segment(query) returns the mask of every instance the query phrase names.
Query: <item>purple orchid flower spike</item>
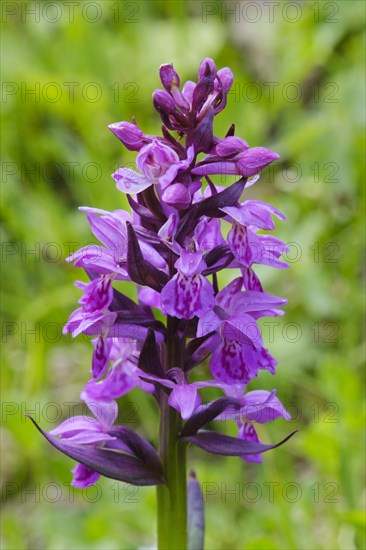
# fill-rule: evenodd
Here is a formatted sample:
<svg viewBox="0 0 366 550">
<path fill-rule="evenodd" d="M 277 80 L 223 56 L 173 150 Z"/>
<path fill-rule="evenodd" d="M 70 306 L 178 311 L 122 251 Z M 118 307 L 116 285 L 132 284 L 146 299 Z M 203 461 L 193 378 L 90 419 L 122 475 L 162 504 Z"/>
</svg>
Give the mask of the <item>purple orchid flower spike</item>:
<svg viewBox="0 0 366 550">
<path fill-rule="evenodd" d="M 99 208 L 81 207 L 98 243 L 85 246 L 71 254 L 67 261 L 84 270 L 88 281 L 75 283 L 82 292 L 78 307 L 69 317 L 63 332 L 76 337 L 81 334 L 92 337 L 91 375 L 80 396 L 94 416 L 68 418 L 48 434 L 37 426 L 49 443 L 76 462 L 72 484 L 84 489 L 103 476 L 137 485 L 156 485 L 158 509 L 158 547 L 176 549 L 203 547 L 204 527 L 203 503 L 198 482 L 192 474 L 188 483 L 188 507 L 186 499 L 186 457 L 189 446 L 194 445 L 211 454 L 237 457 L 260 464 L 264 453 L 285 443 L 293 434 L 274 444 L 261 443 L 255 426 L 280 418 L 291 418 L 273 391 L 248 391 L 246 386 L 265 369 L 274 375 L 277 362 L 265 346 L 258 321 L 261 317 L 282 315 L 286 300 L 266 292 L 256 272 L 257 264 L 283 269 L 288 266 L 281 256 L 289 251 L 287 245 L 267 232 L 275 229 L 274 216 L 281 222 L 286 218 L 276 207 L 259 200 L 242 198 L 247 188 L 258 182 L 262 170 L 280 156 L 266 147 L 251 147 L 245 140 L 235 135 L 235 125 L 231 125 L 225 136 L 215 136 L 214 119 L 225 107 L 234 76 L 229 68 L 217 68 L 213 59 L 205 58 L 199 66 L 197 81 L 182 82 L 172 63 L 160 66 L 160 76 L 163 88 L 153 92 L 153 104 L 163 123 L 161 136 L 146 134 L 133 120 L 112 123 L 109 128 L 128 150 L 136 152 L 136 170 L 121 166 L 113 175 L 118 190 L 126 195 L 131 212 L 118 209 L 110 212 Z M 115 424 L 121 402 L 132 391 L 142 391 L 155 403 L 160 415 L 159 432 L 150 436 L 158 442 L 157 448 L 130 428 Z M 236 438 L 223 434 L 223 421 L 235 421 L 239 430 Z M 232 185 L 223 186 L 214 177 L 227 174 L 239 177 Z M 207 403 L 208 388 L 219 395 Z M 222 431 L 213 431 L 212 422 Z M 139 429 L 144 430 L 142 417 Z"/>
</svg>

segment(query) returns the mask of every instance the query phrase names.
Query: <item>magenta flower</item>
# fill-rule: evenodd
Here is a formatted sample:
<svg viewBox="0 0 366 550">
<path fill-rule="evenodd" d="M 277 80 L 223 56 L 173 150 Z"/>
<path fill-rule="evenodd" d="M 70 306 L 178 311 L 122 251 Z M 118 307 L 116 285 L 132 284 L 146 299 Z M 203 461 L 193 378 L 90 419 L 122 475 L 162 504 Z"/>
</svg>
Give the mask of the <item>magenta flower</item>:
<svg viewBox="0 0 366 550">
<path fill-rule="evenodd" d="M 273 391 L 247 391 L 247 385 L 265 369 L 274 375 L 277 362 L 265 346 L 258 322 L 261 317 L 282 315 L 286 300 L 265 292 L 254 267 L 259 264 L 281 269 L 289 267 L 280 256 L 288 251 L 287 245 L 266 232 L 275 229 L 273 217 L 284 220 L 284 215 L 274 206 L 258 200 L 241 200 L 243 192 L 258 181 L 260 171 L 280 156 L 265 147 L 252 147 L 243 139 L 234 135 L 234 124 L 222 137 L 214 136 L 214 117 L 224 109 L 234 79 L 230 68 L 217 69 L 214 60 L 207 58 L 200 64 L 197 82 L 189 81 L 181 85 L 180 77 L 171 64 L 162 65 L 159 72 L 164 89 L 153 91 L 153 104 L 163 123 L 161 136 L 145 134 L 135 121 L 112 123 L 109 128 L 129 151 L 137 151 L 136 170 L 120 167 L 113 175 L 118 190 L 126 195 L 131 211 L 81 207 L 99 244 L 90 244 L 73 253 L 67 260 L 83 270 L 90 282 L 76 282 L 82 293 L 78 307 L 71 315 L 63 330 L 75 337 L 81 334 L 93 337 L 92 375 L 80 395 L 95 417 L 77 417 L 66 420 L 48 434 L 38 428 L 52 445 L 78 463 L 73 470 L 73 485 L 83 488 L 95 483 L 101 475 L 136 485 L 158 485 L 159 548 L 187 548 L 186 455 L 188 444 L 213 454 L 240 457 L 247 461 L 261 462 L 263 453 L 287 441 L 291 435 L 274 445 L 262 444 L 254 426 L 280 418 L 288 420 L 289 415 Z M 158 449 L 130 428 L 115 424 L 118 414 L 118 401 L 133 390 L 142 391 L 156 403 L 160 416 Z M 192 526 L 199 525 L 199 548 L 203 543 L 203 506 L 197 480 L 191 475 L 188 494 L 189 542 L 194 547 Z M 211 421 L 236 421 L 239 434 L 235 438 L 207 428 Z M 227 186 L 218 185 L 214 175 L 238 175 L 237 181 Z M 236 269 L 234 280 L 223 286 L 220 271 Z M 205 403 L 206 388 L 222 394 Z M 137 302 L 126 289 L 128 282 L 137 292 Z M 199 368 L 206 360 L 209 368 Z"/>
</svg>

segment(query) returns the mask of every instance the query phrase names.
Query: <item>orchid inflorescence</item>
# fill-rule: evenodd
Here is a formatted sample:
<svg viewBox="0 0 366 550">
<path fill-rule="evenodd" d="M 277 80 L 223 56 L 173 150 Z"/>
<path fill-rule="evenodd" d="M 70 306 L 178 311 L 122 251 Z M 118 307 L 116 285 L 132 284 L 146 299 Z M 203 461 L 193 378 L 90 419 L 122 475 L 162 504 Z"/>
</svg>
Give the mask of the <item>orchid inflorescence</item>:
<svg viewBox="0 0 366 550">
<path fill-rule="evenodd" d="M 254 426 L 282 417 L 289 419 L 289 415 L 273 391 L 258 390 L 246 392 L 247 385 L 263 369 L 275 374 L 276 360 L 264 346 L 257 321 L 260 317 L 281 315 L 286 300 L 265 292 L 254 270 L 256 263 L 282 269 L 288 267 L 280 256 L 289 249 L 281 240 L 261 231 L 274 229 L 273 216 L 283 220 L 283 214 L 270 204 L 256 200 L 239 201 L 243 191 L 258 181 L 260 171 L 280 156 L 264 147 L 250 148 L 246 141 L 235 136 L 233 124 L 223 139 L 213 135 L 214 117 L 224 109 L 234 76 L 228 67 L 217 71 L 213 59 L 205 59 L 200 65 L 197 83 L 188 80 L 181 89 L 179 77 L 171 64 L 160 66 L 160 76 L 164 89 L 153 92 L 153 103 L 163 123 L 161 136 L 144 134 L 135 121 L 114 123 L 108 127 L 128 150 L 137 152 L 136 171 L 122 166 L 113 175 L 118 190 L 126 195 L 132 213 L 119 209 L 111 212 L 97 208 L 82 207 L 92 231 L 101 244 L 87 245 L 66 259 L 84 270 L 91 282 L 76 282 L 83 294 L 64 329 L 75 337 L 80 334 L 93 336 L 92 378 L 88 381 L 80 396 L 95 417 L 78 416 L 68 419 L 44 436 L 57 448 L 79 463 L 73 470 L 73 485 L 82 489 L 96 482 L 101 475 L 137 485 L 164 485 L 169 499 L 180 487 L 172 482 L 181 475 L 186 481 L 185 463 L 173 458 L 174 447 L 185 450 L 189 442 L 212 454 L 238 456 L 249 462 L 261 462 L 263 452 L 279 445 L 265 445 L 260 442 Z M 135 388 L 150 393 L 160 408 L 159 450 L 127 426 L 114 425 L 118 415 L 117 400 Z M 238 437 L 232 437 L 203 427 L 215 420 L 229 420 L 237 423 Z M 137 284 L 137 303 L 118 289 L 120 280 Z M 218 273 L 225 269 L 234 269 L 241 274 L 220 289 Z M 200 391 L 208 387 L 218 388 L 222 395 L 208 403 L 203 403 Z M 238 176 L 237 181 L 226 187 L 215 184 L 211 176 Z M 209 358 L 210 379 L 205 365 Z"/>
</svg>

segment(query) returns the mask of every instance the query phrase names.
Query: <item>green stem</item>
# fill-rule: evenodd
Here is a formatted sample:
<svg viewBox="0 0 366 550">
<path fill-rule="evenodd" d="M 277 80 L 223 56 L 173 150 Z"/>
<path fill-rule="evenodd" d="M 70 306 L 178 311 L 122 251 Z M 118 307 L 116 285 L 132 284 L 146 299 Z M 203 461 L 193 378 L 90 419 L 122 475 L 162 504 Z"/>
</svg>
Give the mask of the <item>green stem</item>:
<svg viewBox="0 0 366 550">
<path fill-rule="evenodd" d="M 168 485 L 157 486 L 158 529 L 158 550 L 184 550 L 187 546 L 187 524 L 186 465 L 186 445 L 178 440 L 178 435 L 181 428 L 182 421 L 178 412 L 168 405 L 168 396 L 161 391 L 161 412 L 159 432 L 159 451 Z M 177 347 L 175 320 L 168 317 L 167 329 L 166 370 L 178 365 L 178 345 Z"/>
</svg>

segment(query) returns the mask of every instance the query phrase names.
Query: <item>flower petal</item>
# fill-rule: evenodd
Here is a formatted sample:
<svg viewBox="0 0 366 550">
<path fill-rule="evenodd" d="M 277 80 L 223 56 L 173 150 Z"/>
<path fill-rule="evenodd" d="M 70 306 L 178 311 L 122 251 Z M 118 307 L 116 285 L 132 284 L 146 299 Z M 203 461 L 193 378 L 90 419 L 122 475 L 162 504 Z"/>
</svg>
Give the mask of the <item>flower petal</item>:
<svg viewBox="0 0 366 550">
<path fill-rule="evenodd" d="M 255 429 L 253 425 L 249 423 L 244 423 L 239 429 L 238 437 L 242 440 L 249 443 L 257 444 L 261 444 Z M 247 462 L 262 463 L 263 461 L 261 454 L 257 453 L 251 454 L 244 454 L 240 456 Z"/>
<path fill-rule="evenodd" d="M 161 304 L 163 309 L 167 314 L 183 319 L 192 319 L 195 315 L 200 316 L 214 307 L 214 291 L 211 285 L 207 279 L 201 275 L 188 276 L 181 273 L 177 273 L 172 280 L 167 283 L 161 292 Z"/>
<path fill-rule="evenodd" d="M 183 419 L 189 418 L 200 403 L 200 399 L 197 393 L 197 390 L 194 384 L 175 384 L 175 385 L 169 397 L 168 401 L 169 405 L 173 407 L 180 412 Z"/>
<path fill-rule="evenodd" d="M 262 263 L 263 254 L 264 250 L 260 239 L 256 234 L 246 227 L 234 222 L 233 226 L 228 235 L 228 242 L 231 250 L 236 260 L 245 267 L 250 267 L 254 263 Z"/>
<path fill-rule="evenodd" d="M 71 458 L 84 465 L 90 469 L 106 477 L 133 484 L 138 486 L 163 484 L 164 480 L 162 474 L 158 473 L 139 458 L 132 454 L 130 455 L 106 448 L 97 448 L 87 445 L 71 445 L 50 435 L 43 431 L 31 417 L 29 417 L 40 432 L 53 446 Z M 118 438 L 118 432 L 113 435 Z"/>
<path fill-rule="evenodd" d="M 246 177 L 253 176 L 259 172 L 268 165 L 281 157 L 278 154 L 266 148 L 262 147 L 254 147 L 240 154 L 237 163 L 238 173 Z"/>
<path fill-rule="evenodd" d="M 264 444 L 232 437 L 212 431 L 201 430 L 195 435 L 182 438 L 184 440 L 186 440 L 201 448 L 207 452 L 214 454 L 226 456 L 237 456 L 250 455 L 262 453 L 279 446 L 288 441 L 296 432 L 295 431 L 275 445 L 266 445 Z"/>
<path fill-rule="evenodd" d="M 92 374 L 95 379 L 101 378 L 107 369 L 112 342 L 104 337 L 100 335 L 96 340 L 92 358 Z"/>
<path fill-rule="evenodd" d="M 73 479 L 71 485 L 80 489 L 83 489 L 93 485 L 100 479 L 100 474 L 82 464 L 77 464 L 72 470 L 73 475 Z"/>
<path fill-rule="evenodd" d="M 116 183 L 117 189 L 123 193 L 132 194 L 136 194 L 141 192 L 152 185 L 152 182 L 142 175 L 129 168 L 124 168 L 120 167 L 112 176 Z"/>
</svg>

